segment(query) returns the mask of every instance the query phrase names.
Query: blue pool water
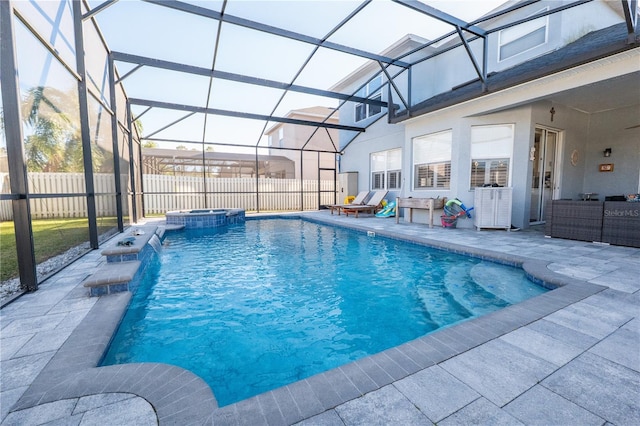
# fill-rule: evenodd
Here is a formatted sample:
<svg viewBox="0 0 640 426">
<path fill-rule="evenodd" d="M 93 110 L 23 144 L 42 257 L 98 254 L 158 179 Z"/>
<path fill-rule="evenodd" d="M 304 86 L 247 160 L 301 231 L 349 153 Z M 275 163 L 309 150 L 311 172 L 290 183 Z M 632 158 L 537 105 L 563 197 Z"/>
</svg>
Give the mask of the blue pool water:
<svg viewBox="0 0 640 426">
<path fill-rule="evenodd" d="M 149 268 L 144 281 L 135 295 L 103 363 L 107 365 L 131 362 L 162 362 L 186 368 L 203 378 L 211 387 L 221 407 L 403 343 L 447 325 L 491 312 L 547 291 L 527 280 L 522 270 L 395 240 L 369 236 L 355 231 L 325 226 L 301 220 L 268 219 L 248 221 L 244 224 L 216 230 L 190 230 L 168 234 L 158 258 Z"/>
</svg>

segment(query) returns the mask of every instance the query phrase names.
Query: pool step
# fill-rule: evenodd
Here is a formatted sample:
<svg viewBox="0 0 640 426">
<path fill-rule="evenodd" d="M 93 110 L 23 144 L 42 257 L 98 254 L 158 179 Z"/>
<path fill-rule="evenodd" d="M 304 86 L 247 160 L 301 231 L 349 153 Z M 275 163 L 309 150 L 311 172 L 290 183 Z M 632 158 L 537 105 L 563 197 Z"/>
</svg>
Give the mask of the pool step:
<svg viewBox="0 0 640 426">
<path fill-rule="evenodd" d="M 133 261 L 129 261 L 113 263 L 105 263 L 100 267 L 89 277 L 83 283 L 84 287 L 89 288 L 90 296 L 92 297 L 127 291 L 131 291 L 131 284 L 140 268 L 141 262 L 137 260 Z"/>
</svg>

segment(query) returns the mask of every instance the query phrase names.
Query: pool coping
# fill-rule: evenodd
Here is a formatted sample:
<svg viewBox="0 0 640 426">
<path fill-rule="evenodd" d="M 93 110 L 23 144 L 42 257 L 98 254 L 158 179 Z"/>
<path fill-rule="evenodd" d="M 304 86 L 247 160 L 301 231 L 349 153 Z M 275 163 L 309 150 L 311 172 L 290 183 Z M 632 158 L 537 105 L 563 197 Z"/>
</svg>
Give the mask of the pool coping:
<svg viewBox="0 0 640 426">
<path fill-rule="evenodd" d="M 467 351 L 606 289 L 606 287 L 574 279 L 551 271 L 547 266 L 551 262 L 531 260 L 521 256 L 471 248 L 453 243 L 396 234 L 376 229 L 378 235 L 521 267 L 538 283 L 556 288 L 543 294 L 492 313 L 440 329 L 401 345 L 227 406 L 218 408 L 213 392 L 203 380 L 187 370 L 166 364 L 144 363 L 98 367 L 132 297 L 131 293 L 121 293 L 100 297 L 84 319 L 20 398 L 12 410 L 24 409 L 48 402 L 102 393 L 118 392 L 135 394 L 147 400 L 156 411 L 160 424 L 236 423 L 242 419 L 255 423 L 290 424 L 309 418 Z M 347 225 L 300 214 L 288 215 L 274 214 L 246 219 L 251 220 L 267 218 L 298 218 L 316 223 L 367 232 L 373 229 L 357 223 Z"/>
</svg>

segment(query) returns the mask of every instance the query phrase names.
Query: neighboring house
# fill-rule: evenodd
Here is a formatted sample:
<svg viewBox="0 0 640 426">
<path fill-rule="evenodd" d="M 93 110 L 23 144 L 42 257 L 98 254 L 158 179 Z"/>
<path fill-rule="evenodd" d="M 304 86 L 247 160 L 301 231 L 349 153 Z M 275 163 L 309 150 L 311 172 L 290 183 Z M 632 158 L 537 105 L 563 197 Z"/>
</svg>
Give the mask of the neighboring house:
<svg viewBox="0 0 640 426">
<path fill-rule="evenodd" d="M 288 158 L 295 163 L 295 178 L 301 178 L 307 180 L 318 180 L 320 174 L 323 180 L 332 180 L 336 164 L 335 152 L 338 147 L 338 130 L 329 128 L 321 128 L 285 123 L 278 123 L 264 132 L 268 139 L 268 145 L 270 149 L 270 154 Z M 317 106 L 290 111 L 285 118 L 315 122 L 323 122 L 327 116 L 326 123 L 339 124 L 338 114 L 334 109 L 321 106 Z M 325 170 L 327 173 L 319 173 L 319 170 Z"/>
<path fill-rule="evenodd" d="M 400 59 L 412 64 L 409 85 L 407 71 L 398 74 L 399 67 L 389 67 L 388 73 L 381 73 L 379 64 L 367 64 L 331 88 L 389 102 L 389 95 L 395 110 L 351 102 L 345 103 L 340 109 L 341 124 L 366 127 L 366 132 L 340 132 L 341 172 L 358 171 L 360 189 L 387 189 L 390 197 L 458 197 L 468 206 L 474 205 L 474 188 L 491 184 L 513 187 L 512 224 L 521 227 L 543 222 L 551 199 L 579 199 L 585 193 L 594 193 L 601 200 L 608 196 L 640 192 L 640 52 L 637 34 L 630 34 L 621 1 L 594 1 L 528 21 L 524 19 L 570 2 L 542 1 L 516 8 L 476 25 L 487 31 L 487 54 L 484 60 L 481 38 L 467 40 L 477 68 L 457 35 L 432 44 L 410 34 L 382 53 L 396 58 L 409 51 L 411 55 Z M 613 172 L 599 172 L 600 163 L 614 164 Z M 522 19 L 524 23 L 495 31 L 490 30 Z M 460 220 L 458 227 L 472 227 L 474 222 Z M 487 63 L 485 81 L 481 81 L 483 60 Z M 510 8 L 520 2 L 508 2 L 500 9 Z M 416 45 L 426 45 L 426 50 L 416 51 Z M 604 158 L 603 152 L 611 148 L 611 156 Z M 387 83 L 390 75 L 394 85 Z"/>
<path fill-rule="evenodd" d="M 294 162 L 283 156 L 246 154 L 210 151 L 185 150 L 179 149 L 142 148 L 143 157 L 142 166 L 144 175 L 194 176 L 199 177 L 205 176 L 209 178 L 277 178 L 282 179 L 294 177 Z"/>
</svg>

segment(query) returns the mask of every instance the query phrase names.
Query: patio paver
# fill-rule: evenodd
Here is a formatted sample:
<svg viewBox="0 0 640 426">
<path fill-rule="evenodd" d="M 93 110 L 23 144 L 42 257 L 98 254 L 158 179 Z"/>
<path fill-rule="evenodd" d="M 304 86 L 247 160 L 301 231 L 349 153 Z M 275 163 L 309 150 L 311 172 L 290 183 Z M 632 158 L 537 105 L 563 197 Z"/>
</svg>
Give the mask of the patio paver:
<svg viewBox="0 0 640 426">
<path fill-rule="evenodd" d="M 432 228 L 419 224 L 395 224 L 395 220 L 361 216 L 357 219 L 323 211 L 298 214 L 315 221 L 334 224 L 454 250 L 466 250 L 478 256 L 493 256 L 508 262 L 526 261 L 533 274 L 565 286 L 507 309 L 442 330 L 392 349 L 229 406 L 217 408 L 210 390 L 188 371 L 145 364 L 94 368 L 129 298 L 123 295 L 89 299 L 81 283 L 103 260 L 94 251 L 41 285 L 40 291 L 23 296 L 0 311 L 0 413 L 3 425 L 55 422 L 63 424 L 165 424 L 304 424 L 339 425 L 372 424 L 539 424 L 543 423 L 640 425 L 640 335 L 640 285 L 634 272 L 640 269 L 640 249 L 547 238 L 535 230 L 516 232 Z"/>
</svg>

